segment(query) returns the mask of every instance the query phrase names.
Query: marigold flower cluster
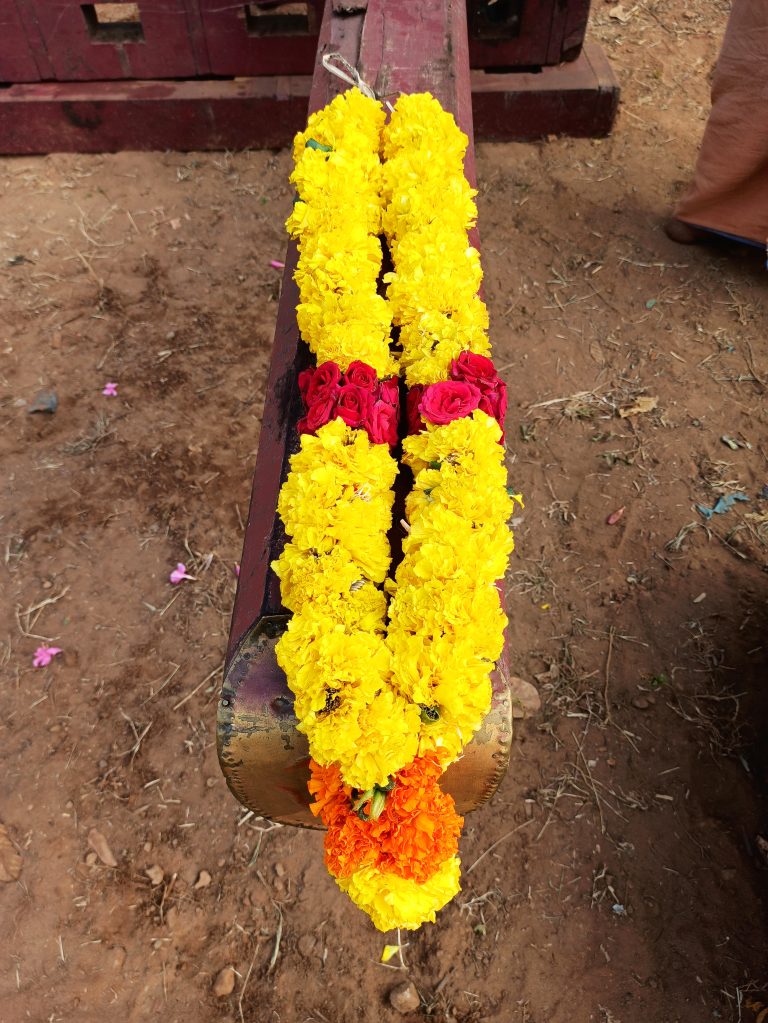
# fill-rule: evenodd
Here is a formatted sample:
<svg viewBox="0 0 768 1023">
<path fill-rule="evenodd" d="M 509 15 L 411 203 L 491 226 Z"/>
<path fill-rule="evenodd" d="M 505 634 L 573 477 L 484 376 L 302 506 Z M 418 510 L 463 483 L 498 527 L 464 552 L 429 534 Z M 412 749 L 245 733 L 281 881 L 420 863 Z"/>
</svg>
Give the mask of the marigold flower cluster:
<svg viewBox="0 0 768 1023">
<path fill-rule="evenodd" d="M 344 371 L 357 359 L 372 367 L 381 380 L 397 371 L 389 350 L 391 322 L 389 306 L 376 290 L 382 262 L 382 249 L 379 237 L 381 218 L 381 187 L 380 136 L 385 117 L 381 104 L 353 89 L 337 96 L 328 106 L 310 116 L 306 130 L 296 136 L 294 143 L 294 170 L 290 178 L 298 193 L 286 227 L 298 244 L 299 258 L 294 277 L 301 293 L 296 316 L 301 335 L 320 364 L 332 360 Z"/>
<path fill-rule="evenodd" d="M 478 409 L 443 426 L 428 423 L 425 430 L 404 440 L 403 459 L 414 473 L 414 486 L 406 501 L 406 513 L 410 528 L 403 545 L 403 559 L 398 567 L 389 612 L 388 644 L 392 653 L 392 668 L 401 695 L 422 706 L 421 750 L 436 748 L 455 760 L 480 726 L 492 703 L 490 675 L 501 653 L 506 622 L 495 583 L 504 576 L 514 540 L 506 523 L 514 505 L 506 489 L 506 475 L 499 423 Z"/>
<path fill-rule="evenodd" d="M 339 417 L 319 429 L 316 435 L 303 434 L 300 451 L 291 458 L 289 475 L 279 494 L 278 511 L 290 540 L 273 566 L 281 582 L 281 600 L 293 614 L 276 648 L 277 659 L 294 694 L 298 729 L 307 735 L 312 756 L 320 765 L 338 764 L 345 782 L 364 790 L 382 782 L 412 759 L 417 749 L 418 711 L 391 688 L 391 659 L 385 641 L 386 600 L 380 586 L 388 572 L 391 557 L 388 539 L 397 465 L 386 444 L 372 444 L 365 430 L 352 429 Z"/>
<path fill-rule="evenodd" d="M 394 324 L 400 327 L 401 364 L 408 387 L 446 380 L 451 362 L 465 351 L 486 355 L 490 350 L 487 309 L 477 293 L 483 278 L 479 254 L 468 242 L 467 232 L 476 221 L 475 191 L 465 179 L 463 163 L 468 141 L 453 119 L 429 93 L 400 96 L 383 134 L 383 198 L 385 205 L 382 224 L 395 269 L 384 276 Z"/>
</svg>

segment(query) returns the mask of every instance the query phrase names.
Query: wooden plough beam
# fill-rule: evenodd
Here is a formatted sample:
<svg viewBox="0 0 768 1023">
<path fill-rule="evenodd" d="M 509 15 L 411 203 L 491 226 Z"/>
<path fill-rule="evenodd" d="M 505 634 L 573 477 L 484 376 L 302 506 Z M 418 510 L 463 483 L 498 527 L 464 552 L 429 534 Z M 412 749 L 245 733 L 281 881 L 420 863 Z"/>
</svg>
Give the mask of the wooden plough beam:
<svg viewBox="0 0 768 1023">
<path fill-rule="evenodd" d="M 299 447 L 295 425 L 302 412 L 296 376 L 309 360 L 296 323 L 297 288 L 292 278 L 297 259 L 296 245 L 289 243 L 251 499 L 218 717 L 219 760 L 231 791 L 242 804 L 262 816 L 300 826 L 318 826 L 308 808 L 308 752 L 305 737 L 296 731 L 292 696 L 274 655 L 274 646 L 289 618 L 280 601 L 279 581 L 270 567 L 286 540 L 276 509 L 279 489 L 287 471 L 289 456 Z M 323 69 L 321 55 L 334 51 L 342 54 L 379 96 L 395 98 L 401 92 L 430 91 L 451 112 L 470 139 L 465 168 L 469 181 L 475 183 L 471 96 L 465 0 L 419 3 L 408 0 L 368 0 L 367 9 L 343 14 L 334 10 L 342 5 L 336 0 L 326 8 L 309 106 L 311 112 L 324 106 L 345 86 Z M 482 804 L 495 790 L 507 767 L 511 738 L 511 703 L 507 688 L 506 647 L 493 677 L 493 705 L 482 729 L 466 749 L 463 758 L 447 770 L 443 786 L 453 795 L 462 814 Z M 343 0 L 346 8 L 355 6 L 354 0 Z M 479 245 L 476 231 L 471 242 Z"/>
</svg>

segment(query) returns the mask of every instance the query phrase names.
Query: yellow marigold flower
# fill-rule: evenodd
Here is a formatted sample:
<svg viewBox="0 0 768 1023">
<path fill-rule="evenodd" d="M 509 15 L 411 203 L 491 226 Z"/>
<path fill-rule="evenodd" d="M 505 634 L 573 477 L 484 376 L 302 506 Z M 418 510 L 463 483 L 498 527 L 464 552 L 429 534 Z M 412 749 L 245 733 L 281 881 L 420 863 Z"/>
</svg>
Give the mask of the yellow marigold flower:
<svg viewBox="0 0 768 1023">
<path fill-rule="evenodd" d="M 428 93 L 402 94 L 397 100 L 389 122 L 383 130 L 382 138 L 384 159 L 388 160 L 397 155 L 399 151 L 419 149 L 428 153 L 436 165 L 447 165 L 455 167 L 457 163 L 462 163 L 469 139 L 458 127 L 452 115 L 443 109 L 438 101 Z"/>
<path fill-rule="evenodd" d="M 386 116 L 380 103 L 364 95 L 358 89 L 350 89 L 336 96 L 333 101 L 320 110 L 313 113 L 309 116 L 306 129 L 295 136 L 293 151 L 294 162 L 298 161 L 305 149 L 308 141 L 312 139 L 334 149 L 339 149 L 352 132 L 359 133 L 363 136 L 361 140 L 366 149 L 379 150 L 381 133 Z"/>
<path fill-rule="evenodd" d="M 368 790 L 375 784 L 386 785 L 388 778 L 411 761 L 417 753 L 420 724 L 420 711 L 414 704 L 408 703 L 389 687 L 380 692 L 360 714 L 358 720 L 362 732 L 353 748 L 339 752 L 335 759 L 339 763 L 345 783 L 361 790 Z"/>
<path fill-rule="evenodd" d="M 425 922 L 435 922 L 435 914 L 460 891 L 460 860 L 455 856 L 445 861 L 428 881 L 421 883 L 388 872 L 383 873 L 370 866 L 364 867 L 347 877 L 336 879 L 339 887 L 362 909 L 368 914 L 377 929 L 387 931 L 396 928 L 416 930 Z"/>
<path fill-rule="evenodd" d="M 381 636 L 365 631 L 351 631 L 333 621 L 307 612 L 293 616 L 275 648 L 278 664 L 285 671 L 289 687 L 295 694 L 295 712 L 301 723 L 310 715 L 328 715 L 335 696 L 345 712 L 353 705 L 359 709 L 370 702 L 390 677 L 390 654 Z"/>
</svg>

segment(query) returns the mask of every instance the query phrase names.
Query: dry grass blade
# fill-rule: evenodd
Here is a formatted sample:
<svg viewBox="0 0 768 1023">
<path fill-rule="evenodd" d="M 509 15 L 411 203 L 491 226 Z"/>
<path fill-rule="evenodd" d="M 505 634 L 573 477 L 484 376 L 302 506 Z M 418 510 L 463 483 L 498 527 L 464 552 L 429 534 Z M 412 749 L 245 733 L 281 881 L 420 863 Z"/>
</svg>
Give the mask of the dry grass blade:
<svg viewBox="0 0 768 1023">
<path fill-rule="evenodd" d="M 283 927 L 283 916 L 280 906 L 274 903 L 278 911 L 278 921 L 276 930 L 274 947 L 267 971 L 267 974 L 270 974 L 274 968 L 278 958 L 280 949 Z"/>
<path fill-rule="evenodd" d="M 483 859 L 487 856 L 499 845 L 508 838 L 533 822 L 533 817 L 503 835 L 484 851 L 472 864 L 465 872 L 467 876 L 476 868 Z"/>
<path fill-rule="evenodd" d="M 72 455 L 83 454 L 98 447 L 104 440 L 114 432 L 110 425 L 110 419 L 100 412 L 91 430 L 75 441 L 64 444 L 62 448 L 64 453 Z"/>
</svg>

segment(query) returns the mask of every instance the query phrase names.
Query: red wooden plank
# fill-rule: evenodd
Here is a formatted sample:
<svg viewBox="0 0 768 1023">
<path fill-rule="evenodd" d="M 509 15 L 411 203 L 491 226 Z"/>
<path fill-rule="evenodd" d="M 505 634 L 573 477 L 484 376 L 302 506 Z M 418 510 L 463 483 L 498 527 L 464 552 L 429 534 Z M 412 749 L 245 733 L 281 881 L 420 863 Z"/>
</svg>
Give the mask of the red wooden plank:
<svg viewBox="0 0 768 1023">
<path fill-rule="evenodd" d="M 0 152 L 7 154 L 27 154 L 60 151 L 83 152 L 115 152 L 128 149 L 182 151 L 220 149 L 277 148 L 288 145 L 295 133 L 305 124 L 307 102 L 311 81 L 308 77 L 263 78 L 236 81 L 130 82 L 14 85 L 0 91 Z"/>
<path fill-rule="evenodd" d="M 548 62 L 554 12 L 557 5 L 556 0 L 526 0 L 522 5 L 518 34 L 512 37 L 489 38 L 489 31 L 480 34 L 487 20 L 481 17 L 478 9 L 487 8 L 488 4 L 477 0 L 468 0 L 469 22 L 469 59 L 471 68 L 504 68 L 541 66 Z"/>
<path fill-rule="evenodd" d="M 552 135 L 566 135 L 576 137 L 597 137 L 609 134 L 614 122 L 619 100 L 619 85 L 599 46 L 587 43 L 577 61 L 543 69 L 540 73 L 496 73 L 472 72 L 472 96 L 475 126 L 478 139 L 497 142 L 528 141 Z"/>
<path fill-rule="evenodd" d="M 314 67 L 319 31 L 323 10 L 323 0 L 306 0 L 306 32 L 299 22 L 293 27 L 290 19 L 296 15 L 281 15 L 284 4 L 262 8 L 243 2 L 223 3 L 219 0 L 197 0 L 210 60 L 211 73 L 219 75 L 240 75 L 311 74 Z M 299 6 L 291 3 L 291 9 Z M 257 9 L 252 14 L 250 8 Z"/>
<path fill-rule="evenodd" d="M 567 12 L 563 29 L 563 35 L 561 51 L 563 60 L 575 60 L 581 52 L 584 42 L 588 22 L 590 6 L 590 0 L 569 0 L 566 10 Z"/>
<path fill-rule="evenodd" d="M 12 1 L 0 5 L 0 82 L 33 82 L 40 79 L 40 72 L 34 57 L 27 34 L 23 25 L 18 9 Z"/>
<path fill-rule="evenodd" d="M 139 22 L 132 23 L 142 38 L 131 38 L 129 32 L 113 24 L 100 24 L 91 8 L 95 8 L 94 4 L 84 4 L 82 0 L 22 0 L 38 22 L 53 70 L 53 76 L 60 81 L 82 81 L 124 79 L 154 79 L 191 77 L 208 71 L 204 61 L 200 62 L 193 48 L 196 31 L 195 0 L 134 0 L 139 12 Z M 119 0 L 105 0 L 113 4 Z"/>
</svg>

